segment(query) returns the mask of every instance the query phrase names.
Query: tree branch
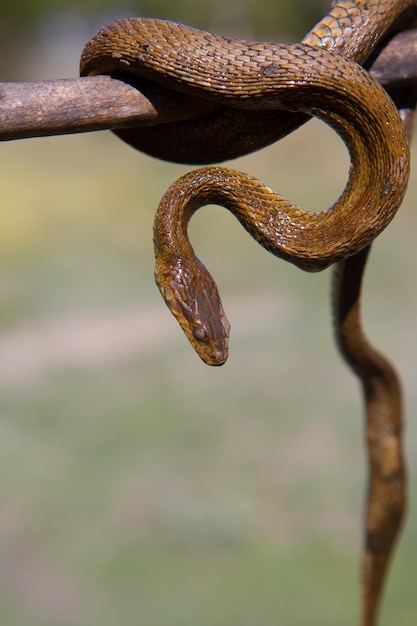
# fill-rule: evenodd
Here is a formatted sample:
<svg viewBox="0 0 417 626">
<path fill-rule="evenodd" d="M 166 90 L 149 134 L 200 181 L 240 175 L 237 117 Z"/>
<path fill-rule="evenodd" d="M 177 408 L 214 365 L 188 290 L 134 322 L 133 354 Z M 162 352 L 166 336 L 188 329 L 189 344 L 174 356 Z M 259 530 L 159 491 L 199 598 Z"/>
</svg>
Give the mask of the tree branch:
<svg viewBox="0 0 417 626">
<path fill-rule="evenodd" d="M 32 137 L 85 132 L 90 131 L 138 126 L 147 126 L 155 124 L 199 117 L 214 109 L 215 105 L 179 92 L 169 91 L 144 81 L 135 83 L 104 75 L 78 78 L 16 83 L 0 83 L 0 141 Z"/>
</svg>

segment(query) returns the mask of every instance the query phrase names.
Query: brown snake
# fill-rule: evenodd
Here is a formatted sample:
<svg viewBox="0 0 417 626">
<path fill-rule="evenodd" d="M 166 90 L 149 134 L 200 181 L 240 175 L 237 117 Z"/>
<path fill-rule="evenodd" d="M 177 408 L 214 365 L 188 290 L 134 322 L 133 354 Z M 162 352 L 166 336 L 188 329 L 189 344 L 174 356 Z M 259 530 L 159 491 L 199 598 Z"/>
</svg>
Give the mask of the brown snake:
<svg viewBox="0 0 417 626">
<path fill-rule="evenodd" d="M 165 300 L 200 357 L 214 366 L 226 361 L 229 328 L 214 281 L 195 255 L 187 236 L 188 221 L 196 210 L 207 203 L 217 203 L 232 211 L 253 237 L 270 252 L 312 272 L 338 262 L 334 290 L 336 333 L 341 351 L 362 381 L 366 403 L 370 474 L 367 509 L 367 528 L 363 570 L 362 626 L 375 626 L 382 584 L 403 514 L 405 500 L 404 475 L 401 446 L 401 397 L 395 370 L 366 341 L 360 326 L 359 300 L 361 279 L 370 243 L 391 220 L 403 200 L 408 178 L 409 160 L 406 136 L 396 109 L 381 87 L 351 60 L 363 63 L 384 34 L 404 11 L 414 7 L 414 2 L 403 0 L 378 0 L 362 1 L 346 0 L 335 3 L 330 13 L 307 35 L 302 44 L 266 44 L 223 38 L 172 23 L 141 19 L 121 20 L 104 29 L 88 43 L 82 55 L 81 74 L 132 74 L 199 97 L 206 102 L 202 119 L 173 123 L 147 129 L 117 131 L 120 136 L 137 148 L 161 158 L 189 163 L 215 162 L 243 154 L 275 141 L 314 115 L 329 123 L 341 136 L 348 147 L 352 162 L 348 184 L 336 204 L 326 211 L 312 214 L 301 210 L 253 178 L 233 170 L 211 167 L 191 172 L 172 185 L 163 198 L 155 220 L 156 279 Z"/>
</svg>

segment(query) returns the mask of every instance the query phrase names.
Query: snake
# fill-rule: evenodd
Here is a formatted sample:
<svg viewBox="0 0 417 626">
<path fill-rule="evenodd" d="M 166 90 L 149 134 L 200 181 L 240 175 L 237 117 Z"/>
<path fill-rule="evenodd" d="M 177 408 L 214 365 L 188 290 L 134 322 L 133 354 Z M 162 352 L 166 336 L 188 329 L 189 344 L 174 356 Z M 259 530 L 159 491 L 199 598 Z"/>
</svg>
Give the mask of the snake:
<svg viewBox="0 0 417 626">
<path fill-rule="evenodd" d="M 397 110 L 385 91 L 360 67 L 402 14 L 416 9 L 412 0 L 340 0 L 300 44 L 253 42 L 222 37 L 171 22 L 141 18 L 123 19 L 104 28 L 88 42 L 81 56 L 80 75 L 109 74 L 153 81 L 170 90 L 177 90 L 205 100 L 204 114 L 201 118 L 138 129 L 120 129 L 116 134 L 133 146 L 155 157 L 184 163 L 205 164 L 223 161 L 259 149 L 281 138 L 315 115 L 334 128 L 348 146 L 351 162 L 348 182 L 338 201 L 328 209 L 314 213 L 299 208 L 251 176 L 223 167 L 204 167 L 185 174 L 169 188 L 158 207 L 154 228 L 156 282 L 167 304 L 200 357 L 209 365 L 221 365 L 227 360 L 229 326 L 214 279 L 195 254 L 187 235 L 188 222 L 197 209 L 207 204 L 217 203 L 232 212 L 255 240 L 273 254 L 308 271 L 319 271 L 335 264 L 333 296 L 336 335 L 341 352 L 362 382 L 365 397 L 370 471 L 367 505 L 366 537 L 363 562 L 361 626 L 375 626 L 387 567 L 403 516 L 405 504 L 405 477 L 401 443 L 401 393 L 396 371 L 366 340 L 360 324 L 360 285 L 371 243 L 393 218 L 402 202 L 409 174 L 409 154 L 406 134 Z"/>
</svg>

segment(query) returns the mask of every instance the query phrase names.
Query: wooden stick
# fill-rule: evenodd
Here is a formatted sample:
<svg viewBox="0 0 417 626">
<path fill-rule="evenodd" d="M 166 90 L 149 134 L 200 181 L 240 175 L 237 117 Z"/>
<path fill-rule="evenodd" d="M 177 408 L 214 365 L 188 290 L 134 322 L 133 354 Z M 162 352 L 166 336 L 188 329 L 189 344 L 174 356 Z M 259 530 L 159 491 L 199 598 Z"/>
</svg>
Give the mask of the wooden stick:
<svg viewBox="0 0 417 626">
<path fill-rule="evenodd" d="M 137 126 L 145 126 L 172 121 L 203 117 L 216 108 L 215 104 L 177 92 L 165 90 L 157 85 L 144 81 L 126 81 L 108 76 L 95 76 L 79 78 L 17 83 L 0 83 L 0 141 L 31 137 L 73 133 Z M 371 61 L 370 71 L 386 88 L 403 86 L 417 81 L 417 29 L 398 33 Z"/>
<path fill-rule="evenodd" d="M 214 109 L 216 105 L 177 92 L 169 91 L 144 81 L 136 85 L 105 75 L 79 78 L 16 83 L 0 83 L 0 140 L 4 141 L 22 138 L 63 134 L 146 125 L 199 117 Z"/>
<path fill-rule="evenodd" d="M 411 83 L 417 82 L 417 29 L 397 33 L 379 52 L 371 57 L 369 67 L 371 74 L 388 90 L 392 88 L 403 87 L 407 86 Z"/>
</svg>

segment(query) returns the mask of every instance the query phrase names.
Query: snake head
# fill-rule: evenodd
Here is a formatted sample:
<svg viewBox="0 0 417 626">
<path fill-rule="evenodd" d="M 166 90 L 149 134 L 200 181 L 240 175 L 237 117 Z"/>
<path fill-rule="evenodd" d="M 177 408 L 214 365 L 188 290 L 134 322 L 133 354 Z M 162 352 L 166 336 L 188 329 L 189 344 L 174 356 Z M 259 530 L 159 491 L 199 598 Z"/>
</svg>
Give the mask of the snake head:
<svg viewBox="0 0 417 626">
<path fill-rule="evenodd" d="M 159 289 L 168 307 L 179 323 L 189 341 L 202 360 L 208 365 L 217 366 L 224 364 L 228 356 L 228 342 L 230 325 L 223 309 L 217 287 L 212 277 L 203 264 L 196 259 L 197 263 L 192 272 L 180 267 L 175 267 L 175 273 L 159 271 L 158 264 L 155 271 L 155 279 Z"/>
</svg>

